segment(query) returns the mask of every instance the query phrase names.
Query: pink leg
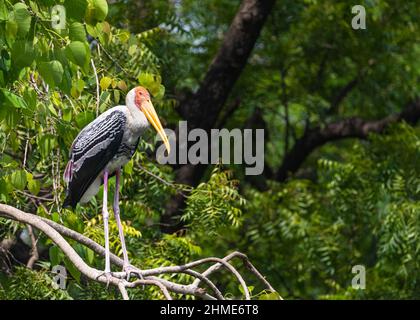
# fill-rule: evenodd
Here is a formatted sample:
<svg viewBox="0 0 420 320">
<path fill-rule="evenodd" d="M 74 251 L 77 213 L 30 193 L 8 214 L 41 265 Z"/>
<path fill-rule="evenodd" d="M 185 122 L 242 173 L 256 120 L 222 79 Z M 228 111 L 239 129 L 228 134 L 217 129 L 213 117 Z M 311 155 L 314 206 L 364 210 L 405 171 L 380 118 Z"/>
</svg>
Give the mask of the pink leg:
<svg viewBox="0 0 420 320">
<path fill-rule="evenodd" d="M 103 206 L 102 211 L 104 224 L 105 244 L 105 268 L 104 272 L 106 273 L 110 273 L 111 272 L 110 267 L 110 260 L 109 239 L 109 228 L 108 224 L 109 220 L 109 214 L 107 206 L 108 186 L 108 171 L 105 170 L 103 180 L 104 178 L 103 199 Z"/>
<path fill-rule="evenodd" d="M 119 196 L 120 174 L 120 169 L 119 169 L 117 170 L 116 171 L 116 186 L 115 190 L 113 207 L 114 213 L 115 218 L 118 226 L 119 234 L 120 239 L 123 253 L 124 267 L 124 269 L 128 267 L 130 265 L 126 248 L 124 235 L 122 226 L 120 218 L 119 200 Z"/>
</svg>

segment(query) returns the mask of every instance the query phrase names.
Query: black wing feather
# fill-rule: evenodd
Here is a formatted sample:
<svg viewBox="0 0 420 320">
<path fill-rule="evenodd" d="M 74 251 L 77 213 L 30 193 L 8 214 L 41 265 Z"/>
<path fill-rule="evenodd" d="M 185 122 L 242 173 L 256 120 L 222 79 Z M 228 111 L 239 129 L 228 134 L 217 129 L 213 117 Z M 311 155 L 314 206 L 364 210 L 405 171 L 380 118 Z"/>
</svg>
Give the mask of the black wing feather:
<svg viewBox="0 0 420 320">
<path fill-rule="evenodd" d="M 126 120 L 125 114 L 121 110 L 117 110 L 104 117 L 97 118 L 80 132 L 73 143 L 70 158 L 72 166 L 71 178 L 68 183 L 66 198 L 63 204 L 65 208 L 67 206 L 75 207 L 89 187 L 118 151 L 123 137 Z"/>
</svg>

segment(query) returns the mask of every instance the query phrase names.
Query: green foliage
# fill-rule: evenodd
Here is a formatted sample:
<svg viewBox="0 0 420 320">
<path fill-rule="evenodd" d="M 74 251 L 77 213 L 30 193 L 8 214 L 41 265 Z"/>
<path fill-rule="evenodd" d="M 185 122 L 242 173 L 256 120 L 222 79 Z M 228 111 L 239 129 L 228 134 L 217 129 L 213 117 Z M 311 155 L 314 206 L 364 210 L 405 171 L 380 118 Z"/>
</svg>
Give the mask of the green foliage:
<svg viewBox="0 0 420 320">
<path fill-rule="evenodd" d="M 240 235 L 233 234 L 228 240 L 242 243 L 243 249 L 247 248 L 253 262 L 260 260 L 259 264 L 264 267 L 266 273 L 273 274 L 282 291 L 288 292 L 289 297 L 324 298 L 418 298 L 419 286 L 418 269 L 420 265 L 419 253 L 420 216 L 419 195 L 418 158 L 420 154 L 420 134 L 406 124 L 392 128 L 387 135 L 373 135 L 366 143 L 355 143 L 350 153 L 341 162 L 325 159 L 319 161 L 319 184 L 304 180 L 292 180 L 285 184 L 275 184 L 268 193 L 248 192 L 248 209 L 244 217 L 248 223 Z M 366 290 L 359 291 L 351 288 L 352 267 L 359 264 L 366 266 Z M 268 255 L 272 257 L 270 264 L 263 263 Z"/>
<path fill-rule="evenodd" d="M 238 192 L 237 187 L 237 181 L 231 180 L 232 172 L 222 171 L 216 166 L 207 183 L 202 183 L 193 189 L 187 200 L 187 205 L 184 214 L 181 219 L 189 223 L 191 228 L 198 232 L 202 232 L 210 235 L 214 235 L 218 228 L 228 225 L 238 228 L 241 222 L 240 218 L 242 214 L 241 207 L 245 206 L 245 201 Z"/>
<path fill-rule="evenodd" d="M 68 292 L 57 287 L 57 286 L 46 270 L 35 271 L 22 267 L 17 267 L 14 271 L 14 276 L 5 284 L 0 285 L 0 299 L 5 300 L 50 300 L 72 300 L 72 299 Z"/>
<path fill-rule="evenodd" d="M 103 222 L 102 213 L 97 216 L 85 222 L 84 234 L 88 237 L 100 244 L 104 245 L 104 235 Z M 109 224 L 110 236 L 110 247 L 112 251 L 121 256 L 122 254 L 121 244 L 119 239 L 118 230 L 117 224 L 115 220 L 110 220 Z M 122 221 L 122 226 L 124 231 L 124 235 L 129 239 L 126 240 L 130 241 L 130 238 L 141 238 L 141 232 L 129 225 L 129 222 Z"/>
<path fill-rule="evenodd" d="M 258 191 L 243 174 L 242 166 L 230 166 L 226 172 L 216 165 L 196 188 L 174 184 L 175 174 L 173 167 L 159 165 L 150 156 L 154 151 L 153 135 L 146 133 L 133 160 L 124 168 L 121 203 L 124 230 L 131 262 L 143 269 L 180 264 L 205 256 L 223 256 L 233 250 L 242 250 L 284 298 L 350 299 L 373 298 L 419 298 L 419 248 L 420 135 L 418 129 L 403 123 L 365 141 L 353 140 L 329 144 L 314 152 L 297 176 L 283 183 L 267 180 L 267 191 Z M 99 113 L 123 102 L 127 91 L 138 84 L 147 87 L 165 127 L 174 127 L 181 116 L 176 112 L 177 98 L 197 89 L 240 3 L 236 0 L 139 1 L 71 0 L 0 1 L 0 201 L 53 220 L 90 237 L 99 243 L 103 242 L 100 194 L 87 205 L 72 211 L 60 208 L 65 188 L 61 176 L 68 158 L 68 150 L 77 133 Z M 413 1 L 365 1 L 368 29 L 355 31 L 350 26 L 352 1 L 288 1 L 277 1 L 244 71 L 230 94 L 226 107 L 238 100 L 240 105 L 227 120 L 226 127 L 244 128 L 257 107 L 266 123 L 266 165 L 277 169 L 285 154 L 306 129 L 355 115 L 368 119 L 384 117 L 399 111 L 419 93 L 419 6 Z M 11 276 L 0 274 L 0 299 L 120 299 L 119 291 L 85 279 L 50 240 L 39 233 L 38 244 L 43 255 L 34 271 L 15 266 Z M 181 232 L 165 236 L 160 230 L 160 219 L 171 196 L 180 192 L 187 196 L 185 208 L 179 217 L 186 226 Z M 65 264 L 69 274 L 67 290 L 54 289 L 50 267 Z M 0 238 L 19 238 L 25 226 L 0 217 Z M 241 297 L 243 293 L 233 277 L 218 273 L 214 280 L 225 288 L 228 297 Z M 352 265 L 366 265 L 367 290 L 351 289 Z M 90 265 L 103 269 L 103 260 L 85 246 L 69 241 L 77 253 Z M 160 289 L 148 287 L 129 290 L 130 299 L 163 299 Z M 53 29 L 51 8 L 55 4 L 64 4 L 67 16 L 64 30 Z M 278 295 L 263 291 L 259 284 L 250 280 L 248 284 L 255 299 L 279 299 Z M 331 102 L 353 78 L 358 83 L 334 111 Z M 121 255 L 115 219 L 110 220 L 111 249 Z M 164 275 L 169 280 L 185 284 L 192 279 L 187 275 Z M 116 183 L 111 179 L 110 191 Z"/>
</svg>

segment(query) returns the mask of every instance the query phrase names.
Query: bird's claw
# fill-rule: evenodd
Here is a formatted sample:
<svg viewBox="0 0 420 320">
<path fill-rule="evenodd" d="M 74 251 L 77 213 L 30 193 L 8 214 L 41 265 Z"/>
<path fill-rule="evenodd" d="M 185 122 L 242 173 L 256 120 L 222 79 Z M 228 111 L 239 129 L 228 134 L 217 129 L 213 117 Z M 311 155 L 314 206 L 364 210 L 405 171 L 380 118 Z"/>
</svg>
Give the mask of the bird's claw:
<svg viewBox="0 0 420 320">
<path fill-rule="evenodd" d="M 130 279 L 130 275 L 132 274 L 137 275 L 140 279 L 144 279 L 143 278 L 141 274 L 139 269 L 129 264 L 123 267 L 123 270 L 126 274 L 126 280 L 129 281 Z"/>
<path fill-rule="evenodd" d="M 104 272 L 98 275 L 96 279 L 98 279 L 103 276 L 107 277 L 106 278 L 106 288 L 110 287 L 109 286 L 110 281 L 113 276 L 111 272 L 107 271 L 104 271 Z"/>
</svg>

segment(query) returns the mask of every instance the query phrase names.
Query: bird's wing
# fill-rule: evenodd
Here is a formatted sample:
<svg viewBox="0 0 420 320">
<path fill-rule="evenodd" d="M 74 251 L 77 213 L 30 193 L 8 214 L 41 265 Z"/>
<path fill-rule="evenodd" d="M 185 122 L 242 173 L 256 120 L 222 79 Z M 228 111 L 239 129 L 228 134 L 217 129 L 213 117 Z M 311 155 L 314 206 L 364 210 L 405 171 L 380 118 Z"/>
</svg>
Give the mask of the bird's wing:
<svg viewBox="0 0 420 320">
<path fill-rule="evenodd" d="M 96 119 L 83 129 L 76 138 L 73 143 L 70 154 L 70 159 L 65 169 L 64 178 L 68 185 L 66 198 L 63 205 L 75 207 L 89 187 L 117 152 L 122 140 L 126 123 L 126 117 L 124 111 L 117 109 L 105 113 Z"/>
</svg>

